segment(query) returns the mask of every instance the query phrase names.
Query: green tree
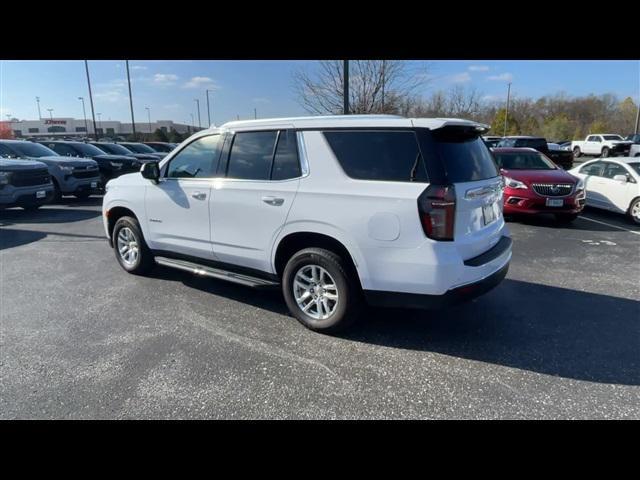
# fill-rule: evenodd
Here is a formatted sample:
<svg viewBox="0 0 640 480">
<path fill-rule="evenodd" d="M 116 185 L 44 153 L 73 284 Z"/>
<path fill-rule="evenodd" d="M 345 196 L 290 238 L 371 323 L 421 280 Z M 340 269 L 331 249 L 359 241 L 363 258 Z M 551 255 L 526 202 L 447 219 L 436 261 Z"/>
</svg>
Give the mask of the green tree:
<svg viewBox="0 0 640 480">
<path fill-rule="evenodd" d="M 169 142 L 176 143 L 181 143 L 183 140 L 183 136 L 178 132 L 175 129 L 171 128 L 171 129 L 168 136 Z"/>
<path fill-rule="evenodd" d="M 549 141 L 560 140 L 570 140 L 574 138 L 575 127 L 565 114 L 561 114 L 551 117 L 545 118 L 541 131 L 543 136 Z"/>
<path fill-rule="evenodd" d="M 156 141 L 163 142 L 169 142 L 169 138 L 165 130 L 159 128 L 157 129 L 156 129 L 153 135 L 153 139 Z"/>
<path fill-rule="evenodd" d="M 505 123 L 506 109 L 502 108 L 497 111 L 493 120 L 491 124 L 491 133 L 495 135 L 503 135 Z M 506 135 L 517 135 L 520 131 L 520 127 L 516 118 L 509 114 L 507 121 Z"/>
</svg>

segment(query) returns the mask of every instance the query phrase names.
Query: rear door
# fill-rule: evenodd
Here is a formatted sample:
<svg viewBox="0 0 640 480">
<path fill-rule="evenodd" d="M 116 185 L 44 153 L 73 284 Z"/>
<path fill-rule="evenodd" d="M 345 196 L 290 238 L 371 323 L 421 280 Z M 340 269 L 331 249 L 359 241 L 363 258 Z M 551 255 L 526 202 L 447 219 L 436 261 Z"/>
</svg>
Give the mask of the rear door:
<svg viewBox="0 0 640 480">
<path fill-rule="evenodd" d="M 443 181 L 454 186 L 456 196 L 454 238 L 456 246 L 463 259 L 468 259 L 484 253 L 495 245 L 504 234 L 505 226 L 502 214 L 502 180 L 493 156 L 476 132 L 468 128 L 445 127 L 432 131 L 433 150 L 444 170 Z"/>
<path fill-rule="evenodd" d="M 291 128 L 265 131 L 242 131 L 229 136 L 219 171 L 220 178 L 214 182 L 210 200 L 212 248 L 217 259 L 222 262 L 269 272 L 271 268 L 271 245 L 285 222 L 298 189 L 301 170 L 297 150 L 296 134 Z"/>
</svg>

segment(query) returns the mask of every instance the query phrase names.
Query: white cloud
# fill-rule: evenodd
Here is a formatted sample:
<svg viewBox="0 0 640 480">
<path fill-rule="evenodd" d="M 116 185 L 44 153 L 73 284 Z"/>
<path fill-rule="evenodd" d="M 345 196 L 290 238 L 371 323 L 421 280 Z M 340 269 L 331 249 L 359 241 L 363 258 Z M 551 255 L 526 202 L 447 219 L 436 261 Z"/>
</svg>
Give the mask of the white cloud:
<svg viewBox="0 0 640 480">
<path fill-rule="evenodd" d="M 463 72 L 450 76 L 450 81 L 454 83 L 466 83 L 471 81 L 471 77 L 469 73 L 467 72 Z"/>
<path fill-rule="evenodd" d="M 153 84 L 160 86 L 170 86 L 175 84 L 178 79 L 178 76 L 174 74 L 155 74 L 153 78 Z"/>
<path fill-rule="evenodd" d="M 484 72 L 489 70 L 490 69 L 489 66 L 483 65 L 470 65 L 468 68 L 469 71 L 478 72 Z"/>
<path fill-rule="evenodd" d="M 214 90 L 220 89 L 219 88 L 210 77 L 197 76 L 192 78 L 182 86 L 185 88 L 204 88 Z"/>
<path fill-rule="evenodd" d="M 486 102 L 493 102 L 505 100 L 505 96 L 497 95 L 486 95 L 482 97 L 482 100 Z"/>
<path fill-rule="evenodd" d="M 509 82 L 513 80 L 513 75 L 510 73 L 506 72 L 498 75 L 489 76 L 488 75 L 487 80 L 494 81 L 502 81 Z"/>
<path fill-rule="evenodd" d="M 124 80 L 119 79 L 115 79 L 110 81 L 95 84 L 95 89 L 94 98 L 98 101 L 112 103 L 117 103 L 128 99 L 128 95 L 125 95 L 126 83 Z"/>
<path fill-rule="evenodd" d="M 142 70 L 147 70 L 148 67 L 139 65 L 130 66 L 131 70 L 137 71 Z"/>
</svg>

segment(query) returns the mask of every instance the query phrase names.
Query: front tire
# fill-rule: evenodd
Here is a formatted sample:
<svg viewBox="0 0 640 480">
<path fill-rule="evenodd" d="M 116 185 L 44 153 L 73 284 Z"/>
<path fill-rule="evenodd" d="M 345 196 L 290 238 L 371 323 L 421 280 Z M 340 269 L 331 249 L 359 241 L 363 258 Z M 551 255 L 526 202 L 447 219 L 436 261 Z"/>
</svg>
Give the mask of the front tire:
<svg viewBox="0 0 640 480">
<path fill-rule="evenodd" d="M 146 243 L 142 234 L 138 221 L 132 217 L 124 216 L 117 220 L 113 230 L 112 237 L 113 246 L 116 257 L 121 267 L 129 273 L 140 275 L 148 273 L 153 267 L 155 262 L 153 256 Z"/>
<path fill-rule="evenodd" d="M 610 156 L 610 151 L 608 147 L 603 147 L 601 152 L 601 156 L 602 158 L 606 158 Z"/>
<path fill-rule="evenodd" d="M 574 158 L 578 158 L 582 155 L 581 151 L 579 147 L 575 147 L 573 150 L 573 152 Z"/>
<path fill-rule="evenodd" d="M 640 198 L 635 198 L 637 199 L 633 200 L 629 208 L 629 215 L 631 219 L 636 225 L 640 225 Z"/>
<path fill-rule="evenodd" d="M 333 252 L 320 248 L 307 248 L 298 252 L 291 257 L 285 267 L 282 279 L 283 294 L 288 307 L 293 316 L 306 327 L 314 331 L 325 333 L 333 333 L 351 326 L 357 319 L 362 307 L 362 297 L 359 284 L 345 260 Z"/>
</svg>

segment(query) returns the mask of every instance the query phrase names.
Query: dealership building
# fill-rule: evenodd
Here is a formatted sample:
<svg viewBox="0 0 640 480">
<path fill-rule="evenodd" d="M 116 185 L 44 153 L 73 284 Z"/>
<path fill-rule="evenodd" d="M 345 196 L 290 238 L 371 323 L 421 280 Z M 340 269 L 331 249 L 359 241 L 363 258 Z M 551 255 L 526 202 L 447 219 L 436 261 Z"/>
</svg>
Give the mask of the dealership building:
<svg viewBox="0 0 640 480">
<path fill-rule="evenodd" d="M 29 120 L 13 120 L 8 122 L 14 137 L 18 138 L 33 137 L 84 137 L 95 133 L 93 121 L 89 120 L 69 118 L 50 118 L 52 119 Z M 157 128 L 167 133 L 174 129 L 181 134 L 193 132 L 200 129 L 193 126 L 176 123 L 170 120 L 159 120 L 151 123 L 145 122 L 136 123 L 136 133 L 153 133 Z M 125 123 L 107 120 L 96 122 L 98 136 L 112 137 L 129 135 L 133 133 L 132 123 Z"/>
</svg>

